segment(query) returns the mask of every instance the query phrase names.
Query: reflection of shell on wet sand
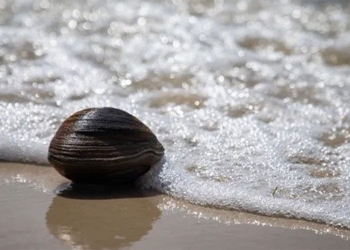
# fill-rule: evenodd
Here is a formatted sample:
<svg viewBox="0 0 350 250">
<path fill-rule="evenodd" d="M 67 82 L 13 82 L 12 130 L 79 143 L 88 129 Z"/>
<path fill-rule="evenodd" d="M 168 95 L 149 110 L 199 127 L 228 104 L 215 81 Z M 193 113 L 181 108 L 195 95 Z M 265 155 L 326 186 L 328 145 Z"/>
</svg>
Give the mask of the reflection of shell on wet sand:
<svg viewBox="0 0 350 250">
<path fill-rule="evenodd" d="M 65 120 L 59 128 L 51 142 L 49 149 L 48 159 L 59 173 L 74 182 L 87 183 L 123 182 L 132 181 L 142 175 L 150 169 L 150 167 L 160 160 L 164 153 L 164 148 L 150 129 L 135 117 L 124 111 L 112 108 L 92 108 L 77 112 Z"/>
<path fill-rule="evenodd" d="M 73 247 L 80 247 L 83 249 L 116 249 L 123 246 L 126 246 L 133 242 L 137 241 L 151 230 L 153 222 L 159 218 L 160 212 L 154 204 L 146 198 L 141 198 L 145 195 L 132 188 L 122 190 L 117 192 L 109 187 L 105 187 L 87 186 L 85 184 L 83 189 L 76 186 L 71 190 L 63 191 L 63 196 L 58 196 L 54 198 L 50 207 L 46 215 L 46 224 L 51 234 Z"/>
</svg>

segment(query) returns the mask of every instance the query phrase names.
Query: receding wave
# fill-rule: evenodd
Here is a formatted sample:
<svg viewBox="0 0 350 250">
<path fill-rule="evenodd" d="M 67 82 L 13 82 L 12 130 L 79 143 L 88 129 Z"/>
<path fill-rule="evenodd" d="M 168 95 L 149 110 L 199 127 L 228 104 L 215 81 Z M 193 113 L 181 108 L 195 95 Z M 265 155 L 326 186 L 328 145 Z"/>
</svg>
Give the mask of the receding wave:
<svg viewBox="0 0 350 250">
<path fill-rule="evenodd" d="M 142 181 L 143 185 L 198 204 L 231 209 L 240 209 L 268 215 L 302 218 L 350 228 L 350 191 L 348 183 L 350 172 L 350 117 L 349 113 L 350 101 L 350 29 L 349 4 L 344 1 L 329 2 L 267 1 L 150 1 L 43 1 L 5 0 L 0 3 L 0 160 L 47 164 L 47 147 L 54 133 L 65 117 L 83 108 L 109 106 L 123 109 L 138 117 L 153 130 L 166 149 L 166 159 L 152 169 Z"/>
</svg>

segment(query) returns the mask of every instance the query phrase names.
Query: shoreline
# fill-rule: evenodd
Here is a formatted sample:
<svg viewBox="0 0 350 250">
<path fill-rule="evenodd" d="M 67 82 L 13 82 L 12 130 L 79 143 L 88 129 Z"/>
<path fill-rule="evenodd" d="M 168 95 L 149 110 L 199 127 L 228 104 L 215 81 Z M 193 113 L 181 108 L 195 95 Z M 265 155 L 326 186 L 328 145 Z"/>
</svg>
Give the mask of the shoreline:
<svg viewBox="0 0 350 250">
<path fill-rule="evenodd" d="M 349 249 L 350 230 L 337 228 L 320 223 L 294 219 L 275 217 L 271 217 L 232 210 L 223 210 L 195 205 L 164 195 L 141 190 L 136 187 L 117 189 L 73 186 L 64 178 L 58 175 L 52 167 L 17 163 L 0 162 L 0 168 L 1 203 L 0 212 L 4 215 L 0 220 L 0 236 L 4 249 L 31 249 L 36 248 L 59 249 L 69 249 L 82 247 L 86 249 L 111 249 L 115 248 L 148 249 L 211 249 L 215 247 L 221 249 L 231 249 L 233 244 L 238 249 Z"/>
</svg>

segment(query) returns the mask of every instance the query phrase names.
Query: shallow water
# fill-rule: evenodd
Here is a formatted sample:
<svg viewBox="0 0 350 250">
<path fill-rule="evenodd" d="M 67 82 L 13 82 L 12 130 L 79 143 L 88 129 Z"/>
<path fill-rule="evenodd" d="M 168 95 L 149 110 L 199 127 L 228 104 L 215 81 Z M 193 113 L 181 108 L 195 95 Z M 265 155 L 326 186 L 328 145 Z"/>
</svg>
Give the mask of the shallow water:
<svg viewBox="0 0 350 250">
<path fill-rule="evenodd" d="M 349 112 L 350 72 L 350 5 L 345 1 L 309 1 L 301 3 L 297 1 L 191 1 L 175 0 L 171 2 L 155 1 L 47 1 L 9 1 L 0 0 L 0 136 L 0 160 L 46 164 L 47 146 L 60 123 L 71 113 L 87 107 L 111 106 L 129 111 L 147 124 L 157 135 L 166 148 L 166 159 L 155 167 L 142 181 L 143 185 L 198 204 L 237 209 L 269 215 L 303 218 L 350 228 L 350 192 L 348 181 L 350 174 L 350 116 Z"/>
</svg>

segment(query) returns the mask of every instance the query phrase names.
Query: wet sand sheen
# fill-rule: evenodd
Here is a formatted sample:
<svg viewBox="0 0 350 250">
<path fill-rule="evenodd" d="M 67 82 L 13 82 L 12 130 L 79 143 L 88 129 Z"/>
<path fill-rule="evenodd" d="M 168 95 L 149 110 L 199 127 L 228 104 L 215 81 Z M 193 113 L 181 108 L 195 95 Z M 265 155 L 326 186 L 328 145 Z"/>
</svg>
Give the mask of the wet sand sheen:
<svg viewBox="0 0 350 250">
<path fill-rule="evenodd" d="M 69 182 L 60 176 L 50 167 L 8 163 L 0 163 L 0 184 L 1 188 L 0 197 L 0 213 L 5 216 L 0 216 L 0 235 L 1 249 L 114 249 L 118 248 L 143 249 L 233 249 L 301 249 L 348 249 L 350 245 L 350 231 L 337 229 L 321 224 L 289 219 L 265 217 L 247 213 L 212 209 L 193 205 L 173 199 L 163 195 L 142 190 L 136 187 L 124 188 L 116 188 L 69 185 Z"/>
</svg>

